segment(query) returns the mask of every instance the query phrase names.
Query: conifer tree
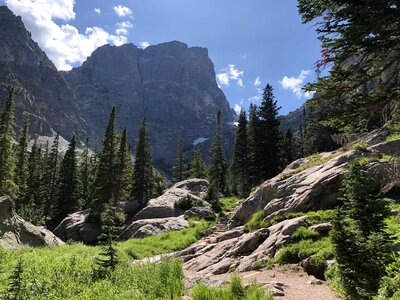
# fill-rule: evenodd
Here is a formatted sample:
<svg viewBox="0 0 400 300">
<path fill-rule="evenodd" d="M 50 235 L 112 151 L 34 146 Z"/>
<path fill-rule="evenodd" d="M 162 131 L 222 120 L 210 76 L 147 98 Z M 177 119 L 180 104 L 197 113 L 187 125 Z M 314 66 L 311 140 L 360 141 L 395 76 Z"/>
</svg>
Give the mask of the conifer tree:
<svg viewBox="0 0 400 300">
<path fill-rule="evenodd" d="M 90 196 L 91 180 L 91 158 L 89 154 L 89 148 L 90 144 L 89 137 L 87 137 L 85 141 L 83 150 L 81 156 L 80 176 L 81 180 L 81 187 L 82 185 L 81 194 L 82 205 L 85 209 L 89 201 Z"/>
<path fill-rule="evenodd" d="M 249 181 L 250 187 L 254 187 L 261 183 L 261 173 L 259 161 L 260 153 L 259 145 L 260 143 L 260 124 L 259 126 L 260 121 L 257 114 L 257 109 L 256 105 L 251 104 L 249 110 L 248 138 L 248 163 Z"/>
<path fill-rule="evenodd" d="M 153 168 L 152 178 L 151 185 L 151 194 L 150 198 L 155 198 L 161 195 L 162 195 L 166 188 L 166 182 L 165 178 L 162 173 Z"/>
<path fill-rule="evenodd" d="M 282 140 L 282 145 L 283 143 L 282 149 L 282 153 L 283 165 L 282 167 L 289 164 L 295 159 L 295 155 L 294 140 L 293 134 L 290 128 L 288 128 Z"/>
<path fill-rule="evenodd" d="M 194 151 L 192 162 L 191 160 L 190 167 L 190 173 L 192 178 L 196 178 L 203 179 L 207 177 L 206 170 L 206 166 L 202 158 L 201 150 L 198 148 Z"/>
<path fill-rule="evenodd" d="M 76 148 L 76 139 L 74 134 L 68 146 L 68 148 L 61 163 L 58 182 L 58 193 L 57 202 L 55 208 L 55 225 L 59 222 L 69 214 L 78 211 L 80 208 L 80 182 L 77 159 Z"/>
<path fill-rule="evenodd" d="M 175 166 L 173 167 L 174 175 L 174 181 L 177 182 L 183 181 L 186 178 L 185 173 L 186 173 L 185 166 L 184 146 L 184 142 L 183 138 L 180 138 L 178 142 L 177 151 L 177 156 Z"/>
<path fill-rule="evenodd" d="M 92 204 L 91 217 L 93 221 L 98 222 L 100 221 L 100 215 L 105 204 L 114 201 L 115 187 L 115 177 L 117 150 L 116 143 L 117 145 L 116 136 L 115 119 L 116 115 L 115 108 L 114 105 L 111 112 L 103 141 L 103 145 L 98 164 L 94 186 L 94 198 Z"/>
<path fill-rule="evenodd" d="M 224 193 L 226 190 L 226 179 L 227 165 L 224 156 L 224 152 L 222 143 L 221 122 L 221 113 L 222 112 L 218 111 L 216 119 L 216 128 L 215 135 L 211 151 L 210 167 L 208 173 L 209 183 L 209 187 L 207 195 L 207 199 L 211 201 L 213 206 L 215 210 L 220 210 L 219 197 L 220 193 Z"/>
<path fill-rule="evenodd" d="M 50 152 L 47 157 L 45 163 L 41 186 L 41 197 L 44 217 L 49 218 L 53 217 L 53 209 L 55 204 L 57 193 L 57 183 L 59 164 L 59 131 L 55 137 L 52 144 Z"/>
<path fill-rule="evenodd" d="M 115 179 L 115 188 L 114 201 L 115 201 L 114 205 L 116 205 L 118 201 L 126 201 L 131 192 L 132 186 L 132 182 L 133 166 L 131 158 L 130 148 L 127 141 L 127 129 L 125 128 L 122 134 L 118 151 L 117 157 Z"/>
<path fill-rule="evenodd" d="M 379 287 L 380 280 L 385 273 L 385 265 L 389 260 L 391 249 L 391 239 L 386 232 L 385 218 L 389 216 L 389 212 L 386 201 L 373 196 L 374 188 L 369 174 L 364 165 L 358 161 L 354 161 L 350 165 L 342 184 L 343 197 L 342 195 L 343 206 L 336 209 L 335 216 L 333 220 L 332 239 L 337 267 L 337 274 L 344 291 L 347 299 L 371 299 L 376 293 Z"/>
<path fill-rule="evenodd" d="M 271 178 L 279 173 L 281 164 L 280 159 L 280 150 L 279 148 L 281 140 L 280 131 L 280 122 L 278 118 L 278 110 L 281 108 L 277 106 L 277 102 L 274 97 L 273 93 L 273 89 L 271 85 L 267 84 L 264 90 L 262 103 L 258 111 L 260 131 L 259 139 L 261 152 L 258 158 L 260 166 L 260 174 L 263 181 Z"/>
<path fill-rule="evenodd" d="M 142 122 L 136 147 L 135 154 L 135 158 L 133 180 L 133 198 L 139 202 L 140 207 L 144 207 L 150 199 L 152 190 L 153 170 L 151 163 L 151 149 L 147 132 L 146 123 L 145 117 Z"/>
<path fill-rule="evenodd" d="M 245 111 L 241 111 L 238 121 L 238 125 L 236 133 L 236 137 L 233 156 L 233 166 L 232 164 L 234 178 L 235 178 L 234 182 L 238 193 L 241 197 L 247 197 L 250 191 L 249 177 L 248 164 L 248 151 L 247 144 L 248 146 L 247 127 L 247 117 Z"/>
<path fill-rule="evenodd" d="M 18 146 L 17 149 L 17 153 L 16 176 L 16 183 L 19 189 L 18 196 L 18 201 L 15 203 L 18 211 L 23 201 L 23 197 L 25 196 L 27 187 L 28 169 L 28 158 L 29 154 L 28 151 L 28 141 L 29 137 L 28 134 L 28 129 L 29 115 L 25 114 L 24 117 L 24 122 L 23 127 L 20 133 Z"/>
<path fill-rule="evenodd" d="M 15 157 L 13 149 L 15 120 L 14 113 L 14 100 L 13 98 L 14 90 L 15 89 L 11 88 L 7 99 L 4 112 L 0 115 L 0 195 L 8 195 L 11 197 L 15 198 L 17 194 L 18 188 L 15 182 Z"/>
</svg>

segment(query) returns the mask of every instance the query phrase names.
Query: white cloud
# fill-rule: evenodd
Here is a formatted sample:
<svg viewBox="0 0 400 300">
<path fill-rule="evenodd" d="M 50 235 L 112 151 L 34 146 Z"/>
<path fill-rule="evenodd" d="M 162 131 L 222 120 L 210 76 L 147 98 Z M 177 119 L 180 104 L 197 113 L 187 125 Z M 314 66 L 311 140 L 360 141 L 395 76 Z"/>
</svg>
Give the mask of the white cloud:
<svg viewBox="0 0 400 300">
<path fill-rule="evenodd" d="M 239 105 L 237 103 L 234 107 L 234 111 L 237 112 L 235 113 L 239 115 L 242 109 L 243 108 Z"/>
<path fill-rule="evenodd" d="M 244 54 L 242 58 L 245 60 L 247 59 L 247 54 Z"/>
<path fill-rule="evenodd" d="M 84 33 L 80 33 L 76 27 L 70 25 L 66 22 L 75 18 L 74 6 L 75 0 L 6 0 L 6 4 L 16 15 L 21 16 L 26 28 L 31 32 L 33 38 L 47 54 L 59 70 L 70 70 L 74 64 L 83 62 L 96 48 L 108 43 L 119 45 L 126 43 L 126 37 L 121 35 L 113 35 L 101 28 L 97 27 L 87 27 Z M 64 24 L 58 25 L 54 20 L 56 19 L 61 20 Z"/>
<path fill-rule="evenodd" d="M 302 89 L 303 85 L 305 84 L 305 80 L 308 76 L 310 74 L 310 70 L 302 70 L 299 75 L 298 77 L 292 77 L 284 76 L 280 83 L 284 89 L 292 91 L 299 98 L 305 97 L 306 98 L 310 98 L 314 95 L 313 94 L 312 92 L 304 92 Z"/>
<path fill-rule="evenodd" d="M 145 41 L 139 43 L 142 49 L 145 49 L 151 45 L 149 42 Z"/>
<path fill-rule="evenodd" d="M 261 81 L 259 75 L 255 80 L 253 84 L 256 88 L 257 87 L 261 85 Z"/>
<path fill-rule="evenodd" d="M 233 64 L 229 64 L 226 68 L 221 71 L 223 72 L 216 75 L 218 83 L 221 86 L 228 86 L 230 85 L 230 81 L 236 81 L 236 84 L 241 87 L 244 87 L 243 81 L 242 77 L 243 77 L 244 72 L 237 69 L 236 65 Z"/>
<path fill-rule="evenodd" d="M 261 98 L 260 96 L 251 96 L 253 97 L 249 97 L 248 100 L 248 101 L 252 103 L 255 102 L 259 101 Z"/>
<path fill-rule="evenodd" d="M 119 5 L 113 7 L 114 12 L 120 17 L 122 17 L 127 16 L 132 14 L 132 10 L 129 8 L 125 6 Z"/>
<path fill-rule="evenodd" d="M 132 28 L 133 26 L 133 24 L 132 23 L 128 21 L 123 21 L 125 22 L 117 23 L 117 26 L 120 28 Z"/>
<path fill-rule="evenodd" d="M 101 9 L 99 8 L 94 8 L 94 10 L 97 14 L 101 14 Z"/>
</svg>

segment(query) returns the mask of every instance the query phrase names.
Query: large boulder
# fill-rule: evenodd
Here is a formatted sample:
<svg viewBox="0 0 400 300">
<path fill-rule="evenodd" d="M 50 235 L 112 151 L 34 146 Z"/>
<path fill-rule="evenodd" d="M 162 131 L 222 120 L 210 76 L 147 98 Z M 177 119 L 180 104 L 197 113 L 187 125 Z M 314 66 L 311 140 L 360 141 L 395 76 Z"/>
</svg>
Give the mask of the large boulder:
<svg viewBox="0 0 400 300">
<path fill-rule="evenodd" d="M 29 246 L 51 246 L 63 244 L 63 242 L 50 231 L 41 226 L 36 226 L 22 219 L 16 212 L 14 203 L 8 196 L 0 197 L 0 246 L 6 248 L 15 248 L 26 245 Z"/>
<path fill-rule="evenodd" d="M 120 235 L 118 239 L 125 240 L 136 238 L 142 238 L 148 236 L 156 235 L 167 232 L 176 230 L 180 230 L 185 228 L 189 226 L 187 219 L 186 221 L 183 215 L 179 217 L 164 218 L 146 219 L 134 221 L 126 227 Z"/>
<path fill-rule="evenodd" d="M 175 208 L 175 202 L 180 199 L 189 195 L 194 199 L 202 201 L 201 199 L 205 194 L 207 190 L 208 184 L 207 180 L 201 179 L 189 179 L 184 181 L 183 181 L 176 184 L 170 188 L 162 195 L 154 199 L 151 199 L 145 208 L 140 211 L 134 216 L 133 220 L 149 219 L 158 218 L 165 218 L 176 217 L 185 214 L 183 210 Z M 203 206 L 210 206 L 207 202 L 203 201 Z"/>
<path fill-rule="evenodd" d="M 86 219 L 90 213 L 90 208 L 85 210 L 76 212 L 69 215 L 57 226 L 53 232 L 61 239 L 64 241 L 72 240 L 75 241 L 81 241 L 85 243 L 92 244 L 97 242 L 97 239 L 101 232 L 100 228 L 94 224 L 88 223 L 87 224 Z"/>
</svg>

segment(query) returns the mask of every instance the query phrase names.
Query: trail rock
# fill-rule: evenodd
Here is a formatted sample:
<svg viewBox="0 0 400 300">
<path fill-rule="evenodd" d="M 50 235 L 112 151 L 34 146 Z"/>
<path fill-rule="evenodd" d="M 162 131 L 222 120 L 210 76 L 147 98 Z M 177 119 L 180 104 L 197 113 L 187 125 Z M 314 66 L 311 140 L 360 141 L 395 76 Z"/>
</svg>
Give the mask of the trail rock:
<svg viewBox="0 0 400 300">
<path fill-rule="evenodd" d="M 201 198 L 206 192 L 208 185 L 208 181 L 201 179 L 189 179 L 184 181 L 183 181 L 176 184 L 165 192 L 164 194 L 154 199 L 150 200 L 147 206 L 137 213 L 133 219 L 134 220 L 148 219 L 157 218 L 163 218 L 176 217 L 185 213 L 183 210 L 177 209 L 174 206 L 175 202 L 181 198 L 189 195 L 195 199 L 201 200 Z M 210 206 L 207 202 L 203 201 L 204 208 Z"/>
<path fill-rule="evenodd" d="M 321 233 L 325 233 L 331 230 L 332 226 L 333 225 L 329 222 L 325 222 L 327 223 L 322 223 L 314 225 L 308 227 L 309 230 L 312 230 Z"/>
<path fill-rule="evenodd" d="M 14 203 L 8 196 L 0 197 L 0 247 L 9 248 L 15 248 L 26 245 L 27 246 L 51 246 L 64 244 L 63 242 L 50 231 L 40 226 L 36 226 L 22 219 L 16 212 Z"/>
<path fill-rule="evenodd" d="M 209 207 L 194 207 L 185 212 L 185 216 L 190 217 L 195 217 L 202 218 L 207 220 L 211 220 L 215 219 L 215 215 L 216 216 L 212 209 Z"/>
<path fill-rule="evenodd" d="M 134 238 L 142 238 L 148 236 L 156 235 L 167 232 L 176 230 L 180 230 L 185 228 L 189 226 L 188 220 L 187 222 L 182 215 L 179 217 L 163 218 L 149 219 L 145 219 L 134 221 L 125 228 L 121 234 L 119 238 L 122 240 L 126 240 Z"/>
</svg>

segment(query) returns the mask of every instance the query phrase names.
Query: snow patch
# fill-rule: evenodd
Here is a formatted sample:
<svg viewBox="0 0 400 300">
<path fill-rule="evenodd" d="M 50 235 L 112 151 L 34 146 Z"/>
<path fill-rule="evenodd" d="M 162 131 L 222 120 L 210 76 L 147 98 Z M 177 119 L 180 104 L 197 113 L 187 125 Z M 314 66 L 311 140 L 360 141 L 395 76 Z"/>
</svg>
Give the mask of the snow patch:
<svg viewBox="0 0 400 300">
<path fill-rule="evenodd" d="M 193 146 L 195 146 L 204 142 L 208 140 L 209 138 L 200 137 L 198 138 L 197 139 L 193 141 Z"/>
</svg>

